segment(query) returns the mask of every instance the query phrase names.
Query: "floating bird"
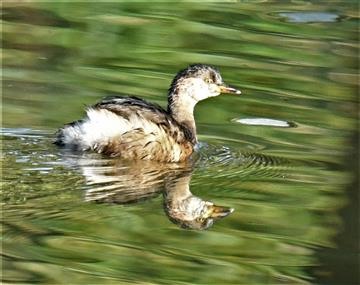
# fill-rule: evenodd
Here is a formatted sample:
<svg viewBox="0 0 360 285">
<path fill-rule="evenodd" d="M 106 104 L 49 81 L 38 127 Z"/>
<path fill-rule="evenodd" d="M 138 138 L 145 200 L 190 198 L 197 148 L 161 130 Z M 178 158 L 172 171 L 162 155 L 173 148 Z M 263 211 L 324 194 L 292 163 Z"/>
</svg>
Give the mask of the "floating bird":
<svg viewBox="0 0 360 285">
<path fill-rule="evenodd" d="M 108 97 L 91 107 L 87 109 L 86 118 L 67 124 L 57 132 L 55 144 L 82 151 L 91 150 L 113 157 L 121 157 L 127 159 L 135 159 L 154 160 L 164 162 L 181 162 L 187 160 L 191 155 L 197 142 L 196 127 L 193 113 L 195 105 L 200 101 L 208 98 L 217 96 L 223 93 L 242 94 L 239 90 L 225 85 L 219 71 L 214 67 L 202 64 L 193 64 L 178 73 L 173 80 L 169 89 L 167 110 L 157 105 L 136 97 Z"/>
</svg>

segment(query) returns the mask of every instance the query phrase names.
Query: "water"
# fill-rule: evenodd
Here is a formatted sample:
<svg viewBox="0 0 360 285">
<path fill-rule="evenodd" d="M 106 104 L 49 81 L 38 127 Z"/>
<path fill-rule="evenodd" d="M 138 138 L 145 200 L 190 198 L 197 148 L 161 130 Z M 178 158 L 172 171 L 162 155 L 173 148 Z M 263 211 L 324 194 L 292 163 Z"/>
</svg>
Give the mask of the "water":
<svg viewBox="0 0 360 285">
<path fill-rule="evenodd" d="M 80 284 L 357 284 L 358 254 L 358 131 L 357 124 L 358 17 L 356 1 L 323 3 L 303 2 L 275 4 L 262 1 L 258 3 L 152 3 L 13 3 L 3 3 L 3 126 L 2 131 L 3 163 L 2 201 L 3 213 L 2 240 L 3 265 L 2 277 L 4 283 Z M 218 66 L 226 82 L 243 90 L 240 96 L 225 95 L 202 102 L 195 109 L 200 142 L 197 155 L 190 163 L 166 165 L 110 159 L 89 153 L 82 154 L 63 151 L 52 144 L 54 131 L 63 124 L 81 118 L 84 107 L 107 95 L 132 94 L 165 105 L 168 86 L 176 71 L 195 61 Z M 210 202 L 222 207 L 224 215 L 212 221 L 185 222 L 188 214 L 176 207 L 176 201 L 184 202 L 184 194 L 192 204 Z"/>
</svg>

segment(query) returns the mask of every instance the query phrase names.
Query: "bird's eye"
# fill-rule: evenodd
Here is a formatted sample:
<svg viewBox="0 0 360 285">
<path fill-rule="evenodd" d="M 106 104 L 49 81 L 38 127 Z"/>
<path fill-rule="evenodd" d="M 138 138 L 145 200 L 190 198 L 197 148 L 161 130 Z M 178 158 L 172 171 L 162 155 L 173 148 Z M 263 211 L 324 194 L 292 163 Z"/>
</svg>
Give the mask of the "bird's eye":
<svg viewBox="0 0 360 285">
<path fill-rule="evenodd" d="M 215 83 L 218 82 L 218 78 L 216 74 L 217 73 L 211 72 L 209 75 L 209 79 L 211 83 Z"/>
<path fill-rule="evenodd" d="M 209 83 L 213 83 L 213 80 L 210 78 L 205 78 L 205 82 L 211 84 Z"/>
</svg>

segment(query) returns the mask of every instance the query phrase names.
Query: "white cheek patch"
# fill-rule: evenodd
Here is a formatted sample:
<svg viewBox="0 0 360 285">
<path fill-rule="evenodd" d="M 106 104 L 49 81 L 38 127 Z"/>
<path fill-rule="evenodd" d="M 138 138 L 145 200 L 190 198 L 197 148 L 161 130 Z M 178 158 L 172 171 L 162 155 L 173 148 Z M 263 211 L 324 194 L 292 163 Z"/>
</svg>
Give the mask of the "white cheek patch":
<svg viewBox="0 0 360 285">
<path fill-rule="evenodd" d="M 184 80 L 184 86 L 187 86 L 185 90 L 184 91 L 192 98 L 197 102 L 205 99 L 209 97 L 213 96 L 209 88 L 208 84 L 207 84 L 200 78 L 189 78 Z"/>
<path fill-rule="evenodd" d="M 185 80 L 187 85 L 186 91 L 191 97 L 195 99 L 196 102 L 198 102 L 206 99 L 210 97 L 218 96 L 220 93 L 219 91 L 219 87 L 215 84 L 210 84 L 206 83 L 200 78 L 189 78 Z"/>
</svg>

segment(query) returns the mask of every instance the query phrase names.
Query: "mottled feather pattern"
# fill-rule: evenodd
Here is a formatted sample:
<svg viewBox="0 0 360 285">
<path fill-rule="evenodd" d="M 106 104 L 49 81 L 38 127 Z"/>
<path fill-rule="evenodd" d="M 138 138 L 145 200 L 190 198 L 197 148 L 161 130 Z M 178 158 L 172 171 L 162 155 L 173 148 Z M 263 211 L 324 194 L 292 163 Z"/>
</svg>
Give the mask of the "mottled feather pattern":
<svg viewBox="0 0 360 285">
<path fill-rule="evenodd" d="M 55 143 L 80 150 L 91 150 L 111 156 L 119 156 L 130 159 L 141 159 L 171 162 L 180 162 L 186 160 L 192 153 L 197 142 L 194 112 L 195 105 L 200 101 L 225 93 L 241 94 L 239 90 L 226 86 L 218 70 L 212 66 L 201 64 L 193 64 L 182 70 L 176 75 L 171 84 L 168 94 L 168 106 L 167 111 L 157 105 L 136 97 L 108 97 L 87 110 L 87 117 L 83 120 L 74 122 L 65 126 L 59 130 Z"/>
<path fill-rule="evenodd" d="M 212 76 L 214 81 L 216 80 L 221 81 L 222 81 L 222 79 L 219 73 L 219 70 L 213 66 L 201 64 L 193 64 L 178 72 L 172 81 L 168 91 L 168 112 L 169 110 L 174 103 L 175 100 L 176 102 L 176 97 L 178 93 L 178 89 L 182 82 L 181 81 L 185 80 L 188 78 L 201 77 L 207 74 L 207 72 Z"/>
<path fill-rule="evenodd" d="M 87 117 L 83 120 L 74 122 L 65 126 L 58 133 L 56 143 L 60 145 L 66 145 L 79 150 L 86 150 L 90 149 L 100 153 L 112 156 L 120 156 L 124 158 L 135 159 L 152 159 L 170 162 L 183 161 L 193 152 L 193 145 L 189 141 L 189 135 L 182 126 L 175 121 L 167 112 L 158 105 L 149 103 L 144 100 L 134 97 L 108 97 L 87 110 Z"/>
</svg>

